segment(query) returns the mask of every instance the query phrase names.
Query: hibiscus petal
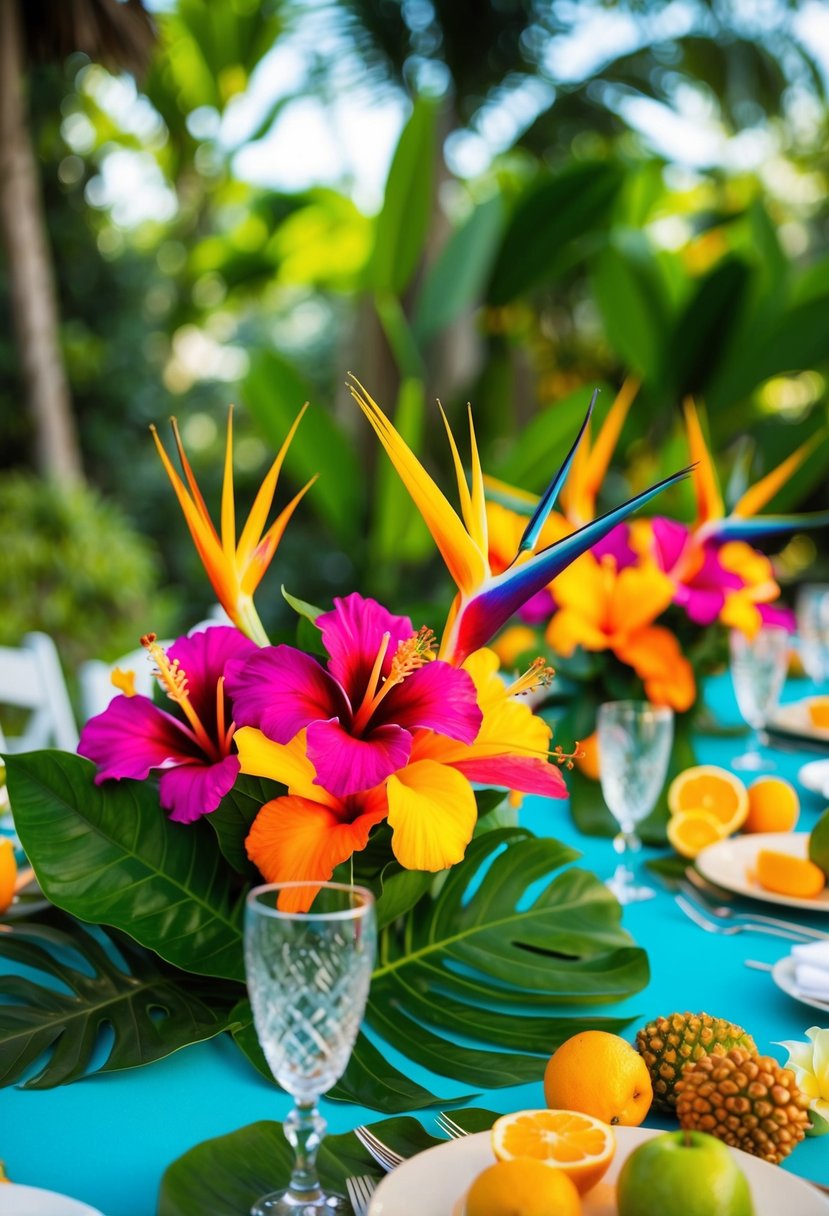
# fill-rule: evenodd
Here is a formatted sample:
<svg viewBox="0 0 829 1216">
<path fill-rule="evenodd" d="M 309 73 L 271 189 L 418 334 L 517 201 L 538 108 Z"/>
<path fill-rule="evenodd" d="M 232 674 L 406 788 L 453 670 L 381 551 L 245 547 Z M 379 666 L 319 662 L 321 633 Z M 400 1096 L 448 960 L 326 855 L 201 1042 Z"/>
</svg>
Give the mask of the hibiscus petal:
<svg viewBox="0 0 829 1216">
<path fill-rule="evenodd" d="M 216 689 L 219 678 L 224 674 L 227 662 L 245 660 L 259 651 L 257 645 L 235 628 L 227 626 L 213 626 L 177 639 L 167 650 L 170 661 L 177 661 L 187 678 L 187 691 L 198 716 L 212 736 L 216 717 Z"/>
<path fill-rule="evenodd" d="M 170 812 L 169 818 L 176 822 L 191 823 L 217 809 L 222 799 L 232 788 L 239 770 L 239 761 L 237 756 L 229 756 L 215 764 L 184 764 L 163 773 L 160 782 L 160 796 L 161 806 Z"/>
<path fill-rule="evenodd" d="M 307 729 L 307 754 L 318 775 L 313 782 L 338 797 L 355 794 L 380 784 L 393 772 L 407 763 L 411 749 L 411 735 L 400 726 L 392 724 L 382 725 L 372 730 L 361 739 L 353 738 L 334 718 L 326 722 L 314 722 Z"/>
<path fill-rule="evenodd" d="M 238 726 L 254 726 L 278 743 L 287 743 L 302 729 L 312 722 L 343 716 L 350 719 L 350 708 L 342 689 L 314 658 L 290 646 L 280 645 L 259 650 L 241 667 L 233 665 L 228 672 L 226 685 L 233 702 L 234 718 Z"/>
<path fill-rule="evenodd" d="M 303 731 L 287 744 L 278 744 L 254 728 L 244 727 L 234 733 L 234 742 L 238 750 L 241 773 L 272 779 L 288 787 L 288 792 L 340 809 L 340 801 L 328 792 L 314 785 L 315 771 L 306 754 L 306 737 Z"/>
<path fill-rule="evenodd" d="M 121 695 L 116 697 L 102 713 L 90 719 L 83 728 L 77 750 L 79 754 L 93 761 L 98 767 L 96 785 L 107 779 L 131 778 L 137 780 L 144 780 L 151 770 L 164 768 L 183 763 L 190 763 L 202 757 L 201 750 L 189 736 L 180 722 L 144 696 L 129 697 Z"/>
<path fill-rule="evenodd" d="M 554 765 L 539 757 L 524 757 L 512 755 L 478 757 L 453 763 L 452 767 L 456 769 L 472 782 L 555 798 L 565 798 L 570 795 L 560 770 Z"/>
<path fill-rule="evenodd" d="M 389 632 L 390 637 L 381 673 L 388 674 L 393 656 L 399 643 L 411 637 L 415 631 L 409 618 L 392 614 L 375 600 L 362 597 L 358 592 L 346 597 L 334 599 L 334 610 L 317 617 L 316 623 L 322 632 L 322 641 L 330 657 L 328 667 L 331 674 L 346 690 L 352 705 L 356 706 L 361 703 L 385 632 Z"/>
<path fill-rule="evenodd" d="M 336 866 L 349 858 L 353 852 L 365 848 L 371 828 L 386 816 L 386 798 L 375 796 L 373 791 L 366 804 L 366 811 L 350 822 L 345 822 L 332 810 L 308 799 L 296 796 L 281 797 L 265 804 L 254 820 L 246 840 L 247 855 L 268 882 L 310 881 L 317 884 L 330 879 Z M 280 900 L 279 907 L 287 911 L 304 911 L 310 905 L 319 887 L 315 886 L 301 889 Z"/>
<path fill-rule="evenodd" d="M 465 743 L 473 743 L 481 726 L 482 714 L 477 702 L 475 685 L 468 673 L 441 661 L 433 661 L 410 674 L 385 697 L 374 716 L 373 721 L 391 721 L 403 727 L 431 729 Z"/>
<path fill-rule="evenodd" d="M 427 759 L 409 765 L 389 778 L 387 785 L 388 807 L 388 821 L 393 830 L 392 849 L 399 863 L 406 868 L 435 872 L 444 869 L 460 861 L 471 838 L 477 819 L 477 808 L 472 788 L 464 776 L 452 768 Z"/>
</svg>

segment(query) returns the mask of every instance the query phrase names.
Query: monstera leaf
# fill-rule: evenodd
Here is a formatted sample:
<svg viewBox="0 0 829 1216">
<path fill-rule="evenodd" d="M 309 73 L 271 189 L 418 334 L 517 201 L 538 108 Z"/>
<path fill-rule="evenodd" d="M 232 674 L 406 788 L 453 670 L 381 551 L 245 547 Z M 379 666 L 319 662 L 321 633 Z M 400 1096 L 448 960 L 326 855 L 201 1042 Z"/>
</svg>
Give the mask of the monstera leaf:
<svg viewBox="0 0 829 1216">
<path fill-rule="evenodd" d="M 150 1063 L 193 1043 L 211 1038 L 229 1028 L 231 1011 L 238 996 L 239 986 L 208 981 L 178 974 L 126 939 L 117 942 L 120 960 L 108 938 L 99 931 L 97 937 L 76 922 L 65 921 L 65 927 L 36 923 L 6 924 L 0 934 L 0 956 L 34 971 L 44 983 L 14 973 L 0 976 L 0 1085 L 9 1085 L 25 1077 L 31 1066 L 43 1058 L 39 1072 L 23 1081 L 23 1088 L 46 1089 L 87 1076 L 91 1071 L 108 1072 Z M 109 1026 L 113 1040 L 104 1062 L 96 1067 L 90 1064 L 102 1030 Z"/>
<path fill-rule="evenodd" d="M 45 894 L 54 904 L 80 919 L 121 929 L 169 962 L 188 971 L 230 979 L 243 979 L 242 928 L 243 895 L 235 889 L 239 882 L 225 860 L 210 828 L 204 823 L 181 825 L 170 822 L 159 806 L 157 791 L 151 783 L 124 781 L 94 785 L 95 766 L 83 758 L 63 752 L 43 751 L 6 757 L 7 779 L 18 835 Z"/>
</svg>

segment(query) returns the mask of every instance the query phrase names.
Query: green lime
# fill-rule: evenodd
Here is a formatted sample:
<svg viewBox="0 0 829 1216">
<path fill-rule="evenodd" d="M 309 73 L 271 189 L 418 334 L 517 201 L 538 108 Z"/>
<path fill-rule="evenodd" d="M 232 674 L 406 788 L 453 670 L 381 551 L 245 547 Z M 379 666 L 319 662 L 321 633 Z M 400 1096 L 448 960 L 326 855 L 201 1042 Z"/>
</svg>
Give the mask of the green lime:
<svg viewBox="0 0 829 1216">
<path fill-rule="evenodd" d="M 823 813 L 810 834 L 809 843 L 809 859 L 819 867 L 829 879 L 829 808 Z"/>
</svg>

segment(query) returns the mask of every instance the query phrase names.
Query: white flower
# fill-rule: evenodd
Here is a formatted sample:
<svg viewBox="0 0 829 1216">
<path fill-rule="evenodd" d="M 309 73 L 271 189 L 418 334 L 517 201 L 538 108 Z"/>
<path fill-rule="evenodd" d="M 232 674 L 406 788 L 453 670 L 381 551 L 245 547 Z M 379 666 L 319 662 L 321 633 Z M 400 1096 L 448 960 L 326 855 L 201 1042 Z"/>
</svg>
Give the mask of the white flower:
<svg viewBox="0 0 829 1216">
<path fill-rule="evenodd" d="M 787 1041 L 777 1044 L 786 1049 L 790 1055 L 785 1065 L 793 1070 L 798 1087 L 810 1099 L 810 1110 L 825 1120 L 829 1121 L 829 1030 L 812 1027 L 806 1031 L 808 1042 Z"/>
</svg>

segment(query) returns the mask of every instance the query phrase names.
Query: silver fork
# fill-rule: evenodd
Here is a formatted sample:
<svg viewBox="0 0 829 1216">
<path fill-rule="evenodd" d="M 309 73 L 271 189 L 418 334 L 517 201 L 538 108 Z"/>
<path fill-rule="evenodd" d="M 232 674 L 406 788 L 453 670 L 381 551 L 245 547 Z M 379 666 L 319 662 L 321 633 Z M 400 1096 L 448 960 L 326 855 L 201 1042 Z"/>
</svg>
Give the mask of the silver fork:
<svg viewBox="0 0 829 1216">
<path fill-rule="evenodd" d="M 803 943 L 805 939 L 801 933 L 788 929 L 782 929 L 749 921 L 723 923 L 723 920 L 713 919 L 705 915 L 703 911 L 681 894 L 677 894 L 674 899 L 678 907 L 695 923 L 708 932 L 730 936 L 749 931 L 758 932 L 787 939 L 791 941 Z"/>
<path fill-rule="evenodd" d="M 444 1112 L 440 1112 L 435 1116 L 435 1121 L 438 1129 L 446 1134 L 451 1139 L 459 1139 L 468 1135 L 469 1133 Z"/>
<path fill-rule="evenodd" d="M 741 912 L 725 904 L 714 903 L 710 902 L 714 896 L 713 888 L 708 890 L 696 881 L 694 886 L 681 879 L 679 886 L 689 899 L 698 901 L 706 912 L 718 918 L 745 922 L 749 921 L 756 924 L 798 933 L 817 940 L 829 940 L 829 933 L 793 922 L 760 914 Z"/>
<path fill-rule="evenodd" d="M 353 1210 L 354 1216 L 367 1216 L 369 1204 L 377 1185 L 374 1179 L 368 1175 L 347 1177 L 345 1181 L 348 1198 Z"/>
<path fill-rule="evenodd" d="M 354 1130 L 354 1134 L 375 1161 L 384 1171 L 389 1172 L 401 1163 L 405 1159 L 402 1155 L 385 1144 L 365 1125 L 359 1125 Z"/>
</svg>

